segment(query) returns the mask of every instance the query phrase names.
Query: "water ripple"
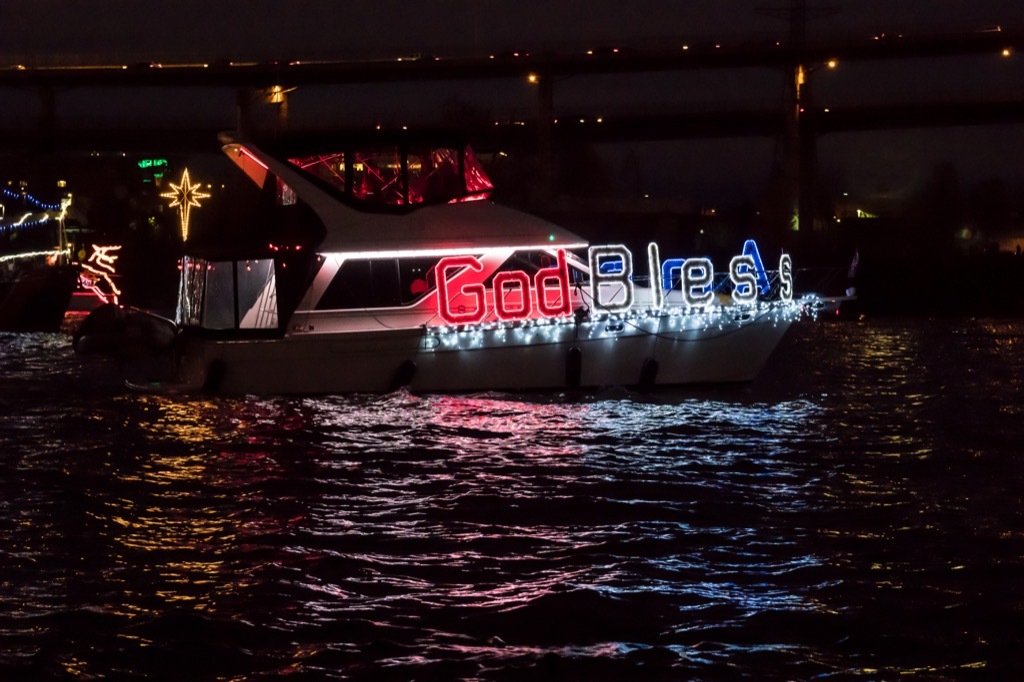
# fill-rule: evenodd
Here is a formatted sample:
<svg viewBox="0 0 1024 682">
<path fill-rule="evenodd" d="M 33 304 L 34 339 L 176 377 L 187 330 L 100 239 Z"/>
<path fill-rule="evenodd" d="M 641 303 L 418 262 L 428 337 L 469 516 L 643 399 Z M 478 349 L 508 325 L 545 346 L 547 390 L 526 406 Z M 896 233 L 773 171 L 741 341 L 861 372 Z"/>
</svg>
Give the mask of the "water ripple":
<svg viewBox="0 0 1024 682">
<path fill-rule="evenodd" d="M 747 388 L 633 394 L 617 389 L 581 394 L 422 396 L 407 394 L 311 398 L 174 399 L 125 393 L 95 364 L 80 364 L 63 335 L 0 335 L 4 448 L 0 458 L 0 674 L 4 679 L 127 678 L 248 680 L 289 675 L 309 679 L 893 679 L 1015 678 L 1023 672 L 1017 662 L 1024 601 L 1018 586 L 1024 552 L 1019 444 L 1024 436 L 1023 324 L 1014 321 L 958 320 L 798 325 L 787 338 L 766 375 Z"/>
</svg>

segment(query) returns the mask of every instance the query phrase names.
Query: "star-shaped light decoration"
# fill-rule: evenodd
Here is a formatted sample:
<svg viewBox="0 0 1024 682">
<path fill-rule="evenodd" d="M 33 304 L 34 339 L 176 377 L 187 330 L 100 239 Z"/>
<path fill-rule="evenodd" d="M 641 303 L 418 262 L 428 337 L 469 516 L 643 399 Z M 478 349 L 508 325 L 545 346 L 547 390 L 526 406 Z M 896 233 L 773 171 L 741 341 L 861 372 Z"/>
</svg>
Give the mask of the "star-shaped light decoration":
<svg viewBox="0 0 1024 682">
<path fill-rule="evenodd" d="M 187 241 L 188 236 L 191 207 L 200 207 L 200 199 L 210 198 L 209 194 L 200 191 L 202 184 L 192 184 L 187 168 L 185 169 L 179 184 L 170 183 L 172 191 L 161 194 L 161 197 L 171 199 L 170 207 L 177 207 L 179 215 L 183 241 Z"/>
</svg>

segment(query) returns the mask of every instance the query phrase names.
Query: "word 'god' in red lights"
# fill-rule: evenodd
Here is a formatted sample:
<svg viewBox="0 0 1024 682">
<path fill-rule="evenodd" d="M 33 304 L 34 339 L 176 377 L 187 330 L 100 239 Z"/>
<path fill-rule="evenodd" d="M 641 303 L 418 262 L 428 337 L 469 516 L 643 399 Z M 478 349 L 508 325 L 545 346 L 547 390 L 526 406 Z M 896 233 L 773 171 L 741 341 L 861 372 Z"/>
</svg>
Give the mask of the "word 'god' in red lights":
<svg viewBox="0 0 1024 682">
<path fill-rule="evenodd" d="M 538 270 L 532 277 L 522 270 L 503 271 L 495 274 L 489 289 L 483 284 L 486 277 L 484 266 L 477 257 L 466 255 L 445 257 L 435 265 L 435 278 L 437 282 L 438 314 L 444 323 L 456 325 L 480 323 L 491 311 L 498 320 L 507 321 L 523 320 L 536 316 L 555 317 L 571 315 L 570 282 L 565 251 L 559 249 L 555 266 Z"/>
</svg>

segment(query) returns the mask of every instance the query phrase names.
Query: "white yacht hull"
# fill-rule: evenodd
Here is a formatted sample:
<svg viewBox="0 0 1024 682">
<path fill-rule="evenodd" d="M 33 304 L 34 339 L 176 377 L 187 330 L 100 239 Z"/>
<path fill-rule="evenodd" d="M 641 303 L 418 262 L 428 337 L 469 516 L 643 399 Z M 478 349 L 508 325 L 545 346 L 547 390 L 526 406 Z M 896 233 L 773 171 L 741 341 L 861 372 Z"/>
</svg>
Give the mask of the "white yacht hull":
<svg viewBox="0 0 1024 682">
<path fill-rule="evenodd" d="M 415 392 L 448 392 L 582 388 L 613 386 L 658 386 L 749 382 L 760 372 L 790 324 L 793 315 L 777 308 L 734 319 L 722 315 L 712 325 L 682 316 L 643 317 L 621 320 L 612 318 L 591 321 L 490 328 L 443 330 L 422 327 L 402 330 L 335 333 L 297 333 L 277 339 L 243 340 L 185 339 L 180 355 L 180 381 L 190 389 L 223 394 L 314 394 L 391 391 L 404 386 Z"/>
</svg>

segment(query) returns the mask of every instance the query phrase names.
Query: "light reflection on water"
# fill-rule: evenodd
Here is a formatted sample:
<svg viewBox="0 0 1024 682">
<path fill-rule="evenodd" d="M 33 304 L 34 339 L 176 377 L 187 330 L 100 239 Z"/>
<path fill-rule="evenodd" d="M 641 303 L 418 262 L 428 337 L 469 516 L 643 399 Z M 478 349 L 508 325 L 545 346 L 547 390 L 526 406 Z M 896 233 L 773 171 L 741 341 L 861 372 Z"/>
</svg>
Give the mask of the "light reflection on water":
<svg viewBox="0 0 1024 682">
<path fill-rule="evenodd" d="M 77 362 L 60 335 L 0 336 L 4 450 L 0 457 L 0 671 L 13 678 L 140 676 L 240 679 L 256 673 L 344 679 L 653 679 L 911 677 L 957 679 L 969 674 L 1014 678 L 1024 602 L 1018 588 L 1024 547 L 1019 490 L 1024 324 L 1010 321 L 959 320 L 801 325 L 793 329 L 766 375 L 749 387 L 636 395 L 616 389 L 583 395 L 364 396 L 309 398 L 189 399 L 131 395 L 105 381 L 102 368 Z"/>
</svg>

